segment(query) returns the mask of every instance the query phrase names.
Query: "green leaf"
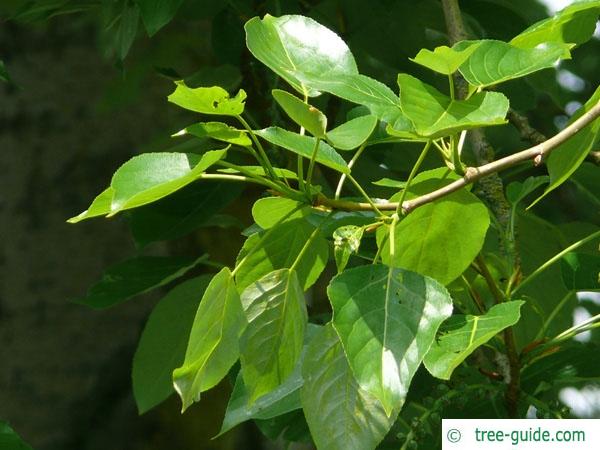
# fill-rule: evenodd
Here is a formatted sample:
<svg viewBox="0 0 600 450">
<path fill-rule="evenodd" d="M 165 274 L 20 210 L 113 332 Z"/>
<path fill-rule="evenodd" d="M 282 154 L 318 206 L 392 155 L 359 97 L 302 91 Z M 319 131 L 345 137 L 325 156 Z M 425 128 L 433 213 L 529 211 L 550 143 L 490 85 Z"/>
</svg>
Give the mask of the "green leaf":
<svg viewBox="0 0 600 450">
<path fill-rule="evenodd" d="M 296 173 L 290 170 L 281 168 L 273 167 L 276 176 L 280 178 L 285 178 L 293 180 L 297 179 Z M 255 175 L 265 176 L 267 173 L 262 166 L 238 166 Z M 216 171 L 223 173 L 238 174 L 242 172 L 233 168 L 223 168 Z"/>
<path fill-rule="evenodd" d="M 31 446 L 24 442 L 18 434 L 11 428 L 9 424 L 3 421 L 0 421 L 0 450 L 33 450 Z"/>
<path fill-rule="evenodd" d="M 384 437 L 394 422 L 395 416 L 389 417 L 378 400 L 359 386 L 348 363 L 338 336 L 331 325 L 326 325 L 312 341 L 307 352 L 303 366 L 304 385 L 301 391 L 301 396 L 304 413 L 317 448 L 325 450 L 373 450 Z"/>
<path fill-rule="evenodd" d="M 600 290 L 600 256 L 596 254 L 591 255 L 584 253 L 578 253 L 572 252 L 565 255 L 561 261 L 561 268 L 562 278 L 567 288 L 571 290 L 586 291 Z"/>
<path fill-rule="evenodd" d="M 66 221 L 69 223 L 77 223 L 81 221 L 86 219 L 95 217 L 102 216 L 109 214 L 111 210 L 111 205 L 114 192 L 113 188 L 110 186 L 106 189 L 95 198 L 87 210 L 84 211 L 78 215 L 71 218 Z"/>
<path fill-rule="evenodd" d="M 334 245 L 334 254 L 338 273 L 341 273 L 345 268 L 351 255 L 358 252 L 363 234 L 365 228 L 352 225 L 348 225 L 337 228 L 333 233 Z"/>
<path fill-rule="evenodd" d="M 244 146 L 251 146 L 252 144 L 250 139 L 247 135 L 245 131 L 239 130 L 226 124 L 219 122 L 202 122 L 187 127 L 176 134 L 175 136 L 179 136 L 189 134 L 201 138 L 209 138 L 235 145 Z"/>
<path fill-rule="evenodd" d="M 295 271 L 288 269 L 281 269 L 269 273 L 244 289 L 241 298 L 248 322 L 248 325 L 240 340 L 240 357 L 244 382 L 249 396 L 249 404 L 253 403 L 260 397 L 272 391 L 283 383 L 292 373 L 302 351 L 307 318 L 306 306 L 303 291 Z"/>
<path fill-rule="evenodd" d="M 561 59 L 569 57 L 569 45 L 553 42 L 545 42 L 533 48 L 521 48 L 501 41 L 491 40 L 475 41 L 481 43 L 471 56 L 459 69 L 464 78 L 475 88 L 483 88 L 516 78 L 522 77 L 543 69 L 552 67 Z M 473 41 L 463 41 L 454 47 L 459 50 L 471 45 Z"/>
<path fill-rule="evenodd" d="M 296 123 L 304 128 L 315 137 L 321 138 L 325 138 L 325 134 L 327 126 L 327 118 L 323 113 L 313 106 L 311 106 L 294 96 L 283 90 L 275 89 L 272 92 L 273 97 L 290 118 Z"/>
<path fill-rule="evenodd" d="M 445 46 L 436 47 L 433 51 L 426 49 L 421 49 L 415 57 L 410 60 L 441 74 L 448 75 L 452 74 L 457 71 L 460 66 L 466 61 L 477 48 L 479 44 L 474 42 L 470 45 L 465 47 L 460 50 L 456 50 Z"/>
<path fill-rule="evenodd" d="M 121 12 L 118 29 L 115 38 L 116 55 L 119 60 L 123 61 L 127 55 L 135 39 L 137 32 L 140 12 L 138 6 L 127 1 L 123 3 L 123 8 Z"/>
<path fill-rule="evenodd" d="M 310 208 L 306 204 L 282 197 L 268 197 L 260 199 L 253 204 L 252 211 L 252 215 L 257 225 L 266 230 L 286 220 L 291 220 L 306 217 L 310 212 Z"/>
<path fill-rule="evenodd" d="M 110 216 L 124 210 L 141 206 L 158 200 L 169 195 L 196 180 L 211 166 L 225 156 L 227 149 L 206 152 L 202 155 L 175 153 L 148 153 L 135 156 L 120 167 L 114 174 L 111 181 L 111 186 L 114 192 L 111 204 Z"/>
<path fill-rule="evenodd" d="M 361 74 L 349 73 L 345 74 L 340 74 L 333 77 L 317 74 L 305 79 L 305 83 L 321 91 L 326 92 L 351 102 L 367 107 L 372 114 L 382 121 L 390 123 L 403 122 L 407 121 L 402 112 L 398 96 L 386 85 L 374 79 Z"/>
<path fill-rule="evenodd" d="M 301 371 L 303 361 L 306 355 L 308 344 L 322 327 L 314 324 L 309 323 L 306 328 L 302 354 L 297 362 L 291 375 L 278 387 L 257 399 L 254 403 L 250 404 L 249 395 L 245 386 L 241 372 L 239 372 L 229 401 L 219 436 L 241 423 L 252 419 L 265 420 L 273 418 L 301 408 L 300 397 L 300 389 L 304 382 Z"/>
<path fill-rule="evenodd" d="M 114 265 L 106 269 L 101 279 L 90 288 L 86 296 L 75 300 L 75 302 L 99 309 L 110 307 L 122 302 L 132 297 L 149 291 L 153 289 L 164 285 L 180 277 L 197 265 L 207 259 L 207 254 L 196 259 L 187 257 L 173 257 L 139 256 Z"/>
<path fill-rule="evenodd" d="M 435 280 L 407 270 L 397 269 L 382 265 L 368 265 L 347 270 L 333 278 L 327 290 L 333 309 L 333 324 L 339 336 L 349 363 L 360 386 L 380 400 L 388 417 L 401 408 L 413 376 L 433 342 L 439 325 L 452 313 L 452 301 L 446 289 Z"/>
<path fill-rule="evenodd" d="M 401 189 L 405 188 L 406 184 L 406 181 L 404 181 L 396 180 L 385 177 L 373 182 L 371 183 L 378 186 L 393 188 L 396 189 Z"/>
<path fill-rule="evenodd" d="M 250 19 L 245 25 L 247 47 L 256 58 L 285 80 L 302 95 L 315 96 L 320 94 L 319 90 L 307 86 L 305 80 L 317 75 L 321 75 L 330 79 L 334 79 L 340 74 L 348 73 L 357 74 L 358 72 L 354 58 L 346 45 L 338 35 L 310 18 L 297 15 L 290 15 L 275 17 L 266 14 L 262 20 L 257 17 Z"/>
<path fill-rule="evenodd" d="M 164 26 L 172 20 L 184 0 L 170 0 L 166 1 L 162 0 L 135 0 L 139 7 L 144 25 L 149 36 L 153 35 Z"/>
<path fill-rule="evenodd" d="M 14 84 L 9 74 L 3 61 L 1 59 L 0 61 L 0 80 L 10 84 Z"/>
<path fill-rule="evenodd" d="M 421 206 L 400 221 L 395 230 L 395 257 L 393 265 L 414 271 L 433 278 L 444 284 L 448 284 L 461 275 L 479 253 L 483 245 L 490 221 L 487 209 L 479 199 L 465 189 L 462 189 L 434 202 Z M 424 194 L 451 182 L 453 177 L 438 179 L 447 170 L 443 168 L 420 173 L 413 181 L 408 198 L 416 194 Z M 381 254 L 383 263 L 390 265 L 389 239 L 385 238 L 389 230 L 382 226 L 377 233 L 377 240 L 382 249 Z"/>
<path fill-rule="evenodd" d="M 360 146 L 371 136 L 377 124 L 377 118 L 372 115 L 365 115 L 353 119 L 335 128 L 327 133 L 327 139 L 332 146 L 340 150 L 351 150 Z"/>
<path fill-rule="evenodd" d="M 497 125 L 506 123 L 505 117 L 509 106 L 508 100 L 503 94 L 494 92 L 476 93 L 467 100 L 453 100 L 438 91 L 434 88 L 407 74 L 398 74 L 398 81 L 400 92 L 400 99 L 403 110 L 406 115 L 413 123 L 417 134 L 425 137 L 434 138 L 446 136 L 461 130 L 477 128 L 484 126 Z"/>
<path fill-rule="evenodd" d="M 183 108 L 200 113 L 209 114 L 231 116 L 238 116 L 244 111 L 246 96 L 246 92 L 241 88 L 235 97 L 230 98 L 229 93 L 219 86 L 207 87 L 189 88 L 182 80 L 175 83 L 177 86 L 174 92 L 168 96 L 169 102 L 173 103 Z"/>
<path fill-rule="evenodd" d="M 534 205 L 567 180 L 577 169 L 581 165 L 592 148 L 600 132 L 600 119 L 596 119 L 550 153 L 546 163 L 550 178 L 550 183 L 543 194 L 532 203 L 529 208 Z M 581 116 L 595 105 L 600 99 L 600 85 L 589 100 L 573 115 L 569 121 L 570 124 Z"/>
<path fill-rule="evenodd" d="M 244 188 L 239 184 L 211 180 L 211 183 L 193 183 L 158 201 L 131 211 L 129 218 L 129 225 L 137 246 L 143 247 L 152 242 L 175 239 L 188 234 L 201 227 L 214 226 L 214 221 L 216 214 L 238 197 Z"/>
<path fill-rule="evenodd" d="M 244 244 L 237 259 L 237 264 L 241 266 L 236 271 L 236 280 L 239 290 L 243 289 L 265 275 L 277 269 L 290 268 L 316 228 L 304 219 L 294 219 L 283 223 L 272 228 L 266 232 L 256 233 L 249 237 Z M 310 243 L 308 249 L 302 256 L 295 268 L 302 288 L 306 290 L 313 285 L 323 270 L 328 259 L 328 244 L 325 238 L 320 234 Z M 265 233 L 270 234 L 265 237 Z"/>
<path fill-rule="evenodd" d="M 210 280 L 210 276 L 204 275 L 186 281 L 171 290 L 155 307 L 150 315 L 143 331 L 133 359 L 132 375 L 133 391 L 139 413 L 142 414 L 159 404 L 171 395 L 174 391 L 172 380 L 172 372 L 183 363 L 186 349 L 194 316 L 202 296 Z"/>
<path fill-rule="evenodd" d="M 544 20 L 537 22 L 515 37 L 510 42 L 512 45 L 523 48 L 533 48 L 540 44 L 548 42 L 554 42 L 579 45 L 589 40 L 593 36 L 600 11 L 600 1 L 595 0 L 593 1 L 580 1 L 568 6 L 553 16 Z"/>
<path fill-rule="evenodd" d="M 526 198 L 529 194 L 533 192 L 541 186 L 547 183 L 549 179 L 547 176 L 543 176 L 535 177 L 531 176 L 522 182 L 518 181 L 512 182 L 506 187 L 506 198 L 515 206 Z"/>
<path fill-rule="evenodd" d="M 424 365 L 433 376 L 445 380 L 449 380 L 455 368 L 459 366 L 473 351 L 504 329 L 517 323 L 520 317 L 520 309 L 525 301 L 512 301 L 492 306 L 483 316 L 463 315 L 454 315 L 442 324 L 438 337 L 424 358 Z"/>
<path fill-rule="evenodd" d="M 310 159 L 313 153 L 316 141 L 315 137 L 305 136 L 276 127 L 271 127 L 255 131 L 256 134 L 271 143 L 291 151 L 306 158 Z M 349 169 L 344 159 L 329 145 L 326 142 L 320 141 L 316 161 L 330 168 L 343 173 L 349 173 Z"/>
<path fill-rule="evenodd" d="M 224 268 L 213 277 L 203 296 L 195 316 L 183 364 L 173 372 L 173 381 L 175 389 L 182 399 L 182 412 L 194 402 L 199 401 L 201 393 L 213 387 L 223 379 L 239 357 L 239 338 L 243 332 L 246 325 L 246 320 L 239 296 L 231 273 L 228 268 Z"/>
</svg>

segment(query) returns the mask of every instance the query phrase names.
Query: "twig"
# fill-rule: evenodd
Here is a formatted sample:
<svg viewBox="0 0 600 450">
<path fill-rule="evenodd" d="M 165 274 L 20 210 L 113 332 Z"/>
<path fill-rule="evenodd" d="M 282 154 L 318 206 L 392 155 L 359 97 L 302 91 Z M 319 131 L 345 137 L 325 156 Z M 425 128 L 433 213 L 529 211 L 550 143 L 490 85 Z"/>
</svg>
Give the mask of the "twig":
<svg viewBox="0 0 600 450">
<path fill-rule="evenodd" d="M 507 115 L 507 118 L 511 124 L 512 124 L 518 129 L 523 140 L 528 141 L 532 144 L 536 145 L 541 143 L 547 140 L 546 136 L 530 125 L 529 119 L 525 116 L 510 108 Z"/>
<path fill-rule="evenodd" d="M 485 177 L 524 162 L 531 161 L 538 165 L 555 149 L 572 137 L 593 121 L 600 116 L 600 101 L 570 125 L 546 141 L 522 151 L 477 167 L 468 167 L 463 177 L 439 189 L 407 201 L 402 204 L 402 210 L 406 214 L 421 206 L 439 199 L 452 193 Z M 374 210 L 370 204 L 364 203 L 330 199 L 322 195 L 317 198 L 317 204 L 335 209 L 357 211 Z M 398 202 L 381 202 L 376 204 L 379 210 L 397 210 Z"/>
</svg>

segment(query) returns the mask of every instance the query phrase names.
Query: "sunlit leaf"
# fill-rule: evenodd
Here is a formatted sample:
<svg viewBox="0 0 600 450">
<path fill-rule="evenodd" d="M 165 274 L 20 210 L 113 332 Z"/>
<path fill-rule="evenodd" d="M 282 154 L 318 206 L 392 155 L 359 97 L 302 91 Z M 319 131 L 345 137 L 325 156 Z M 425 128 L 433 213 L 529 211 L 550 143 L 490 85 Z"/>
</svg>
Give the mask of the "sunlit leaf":
<svg viewBox="0 0 600 450">
<path fill-rule="evenodd" d="M 320 138 L 325 138 L 325 134 L 327 126 L 327 118 L 323 113 L 313 106 L 311 106 L 294 96 L 283 90 L 276 89 L 272 91 L 273 97 L 290 118 L 299 125 L 303 127 L 314 136 Z"/>
<path fill-rule="evenodd" d="M 268 229 L 281 222 L 301 218 L 307 216 L 310 212 L 310 208 L 305 204 L 290 199 L 279 197 L 267 197 L 256 201 L 252 208 L 252 215 L 256 223 L 263 229 Z"/>
<path fill-rule="evenodd" d="M 364 230 L 364 228 L 352 225 L 347 225 L 338 228 L 333 232 L 334 246 L 334 255 L 338 273 L 341 273 L 345 268 L 351 255 L 357 253 L 359 249 Z"/>
<path fill-rule="evenodd" d="M 481 88 L 494 85 L 502 82 L 521 77 L 546 68 L 553 67 L 559 60 L 569 57 L 569 45 L 553 42 L 544 42 L 532 48 L 522 48 L 500 41 L 490 40 L 476 41 L 481 43 L 470 57 L 459 69 L 464 78 L 474 87 Z M 471 45 L 473 41 L 463 41 L 454 47 L 459 50 Z"/>
<path fill-rule="evenodd" d="M 520 317 L 520 308 L 525 301 L 512 301 L 492 306 L 485 314 L 480 316 L 466 315 L 456 315 L 451 317 L 441 325 L 438 336 L 424 358 L 424 365 L 433 376 L 446 380 L 450 379 L 453 371 L 474 351 L 504 329 L 516 323 Z"/>
<path fill-rule="evenodd" d="M 244 382 L 249 395 L 250 404 L 263 395 L 267 394 L 285 382 L 291 375 L 301 355 L 307 319 L 307 314 L 303 291 L 295 271 L 288 269 L 281 269 L 267 274 L 244 289 L 240 297 L 249 323 L 241 338 L 240 347 L 240 357 Z"/>
<path fill-rule="evenodd" d="M 327 139 L 332 146 L 340 150 L 351 150 L 360 146 L 371 136 L 377 124 L 377 117 L 370 115 L 365 115 L 350 120 L 328 132 L 327 135 Z"/>
<path fill-rule="evenodd" d="M 473 41 L 471 45 L 465 47 L 460 50 L 456 50 L 445 46 L 436 47 L 433 51 L 426 49 L 421 49 L 417 55 L 411 60 L 436 72 L 446 75 L 450 75 L 457 71 L 459 67 L 463 64 L 478 47 L 477 41 Z"/>
<path fill-rule="evenodd" d="M 185 109 L 205 114 L 233 116 L 240 115 L 244 110 L 246 97 L 246 93 L 242 88 L 235 97 L 231 98 L 228 92 L 219 86 L 207 87 L 190 88 L 182 81 L 178 81 L 176 89 L 172 94 L 167 97 L 169 101 Z"/>
<path fill-rule="evenodd" d="M 252 144 L 250 139 L 247 135 L 245 131 L 242 131 L 223 123 L 217 122 L 202 122 L 187 127 L 175 135 L 178 136 L 188 134 L 201 138 L 209 138 L 228 143 L 241 146 L 251 146 Z"/>
<path fill-rule="evenodd" d="M 303 366 L 303 376 L 305 381 L 301 391 L 302 406 L 314 441 L 319 450 L 373 450 L 386 434 L 395 420 L 395 416 L 388 417 L 380 402 L 368 392 L 360 387 L 355 379 L 337 334 L 331 325 L 327 325 L 319 332 L 310 345 Z"/>
<path fill-rule="evenodd" d="M 182 410 L 187 409 L 192 403 L 200 400 L 201 393 L 213 387 L 223 379 L 239 357 L 239 338 L 243 332 L 246 325 L 246 320 L 238 292 L 232 275 L 228 268 L 224 268 L 214 276 L 205 291 L 195 316 L 191 331 L 183 365 L 173 371 L 173 381 L 175 389 L 182 399 Z"/>
<path fill-rule="evenodd" d="M 316 138 L 308 136 L 304 136 L 278 127 L 271 127 L 254 131 L 259 136 L 273 144 L 284 148 L 309 159 L 311 158 L 316 142 Z M 330 145 L 323 141 L 320 141 L 316 159 L 316 161 L 326 166 L 343 173 L 348 173 L 349 169 L 345 161 Z"/>
<path fill-rule="evenodd" d="M 383 265 L 367 265 L 347 270 L 333 278 L 327 290 L 333 309 L 333 324 L 340 337 L 347 359 L 360 386 L 381 401 L 388 418 L 402 406 L 413 376 L 433 342 L 439 325 L 452 313 L 452 301 L 446 289 L 435 280 L 404 269 L 396 269 Z"/>
<path fill-rule="evenodd" d="M 425 137 L 434 138 L 448 135 L 462 130 L 502 124 L 506 122 L 505 118 L 509 105 L 508 99 L 502 94 L 494 92 L 476 93 L 467 100 L 453 100 L 438 91 L 434 88 L 407 74 L 398 74 L 398 81 L 400 92 L 400 100 L 404 112 L 414 125 L 416 133 Z"/>
</svg>

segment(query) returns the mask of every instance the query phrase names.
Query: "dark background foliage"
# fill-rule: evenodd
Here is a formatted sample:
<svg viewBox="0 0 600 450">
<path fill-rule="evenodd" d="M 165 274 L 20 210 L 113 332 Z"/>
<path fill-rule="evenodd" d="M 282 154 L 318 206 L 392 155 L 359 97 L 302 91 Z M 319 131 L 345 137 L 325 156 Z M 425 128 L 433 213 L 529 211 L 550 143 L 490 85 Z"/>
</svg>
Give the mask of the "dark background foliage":
<svg viewBox="0 0 600 450">
<path fill-rule="evenodd" d="M 268 93 L 280 83 L 270 71 L 250 56 L 245 46 L 243 24 L 254 15 L 295 13 L 307 15 L 339 33 L 352 49 L 362 72 L 394 86 L 397 72 L 409 72 L 434 85 L 446 82 L 409 61 L 420 49 L 448 43 L 440 2 L 435 1 L 349 0 L 301 1 L 183 0 L 173 20 L 150 37 L 132 10 L 136 5 L 126 1 L 33 1 L 7 0 L 0 3 L 0 54 L 12 81 L 0 84 L 0 235 L 3 241 L 0 256 L 0 413 L 33 447 L 41 450 L 134 449 L 198 449 L 269 448 L 255 425 L 248 423 L 212 442 L 209 438 L 217 433 L 231 386 L 224 382 L 181 417 L 175 396 L 156 409 L 138 418 L 130 387 L 130 363 L 145 318 L 160 295 L 146 295 L 111 310 L 94 312 L 68 301 L 82 295 L 105 267 L 135 254 L 169 255 L 209 253 L 213 260 L 231 264 L 242 241 L 240 229 L 250 224 L 249 207 L 260 191 L 223 186 L 229 204 L 213 206 L 218 216 L 190 236 L 137 249 L 129 235 L 130 216 L 110 221 L 92 221 L 74 228 L 64 220 L 84 209 L 103 188 L 116 168 L 133 154 L 172 147 L 168 136 L 190 123 L 192 116 L 165 102 L 175 79 L 185 78 L 190 86 L 219 84 L 232 92 L 241 87 L 248 92 L 247 110 L 258 125 L 285 122 Z M 594 38 L 558 68 L 502 85 L 514 108 L 528 114 L 533 125 L 548 136 L 553 134 L 600 82 L 600 41 Z M 462 5 L 472 36 L 509 40 L 530 24 L 547 16 L 547 7 L 537 1 L 471 0 Z M 410 144 L 378 147 L 364 157 L 356 178 L 369 183 L 373 167 L 387 167 L 390 177 L 404 179 L 420 149 Z M 558 224 L 578 219 L 598 223 L 598 214 L 581 200 L 572 182 L 553 193 L 553 201 L 541 203 L 537 210 Z M 488 134 L 499 155 L 525 146 L 514 127 L 493 128 Z M 348 109 L 337 100 L 317 100 L 329 117 L 342 121 Z M 389 196 L 391 192 L 381 187 L 380 196 Z"/>
</svg>

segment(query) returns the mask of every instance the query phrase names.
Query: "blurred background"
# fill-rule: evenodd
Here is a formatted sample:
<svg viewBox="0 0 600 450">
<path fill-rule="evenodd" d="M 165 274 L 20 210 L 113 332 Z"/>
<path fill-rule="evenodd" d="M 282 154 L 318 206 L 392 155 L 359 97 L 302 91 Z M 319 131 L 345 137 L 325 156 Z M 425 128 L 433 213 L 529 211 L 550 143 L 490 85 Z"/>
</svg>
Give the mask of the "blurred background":
<svg viewBox="0 0 600 450">
<path fill-rule="evenodd" d="M 260 191 L 230 187 L 214 210 L 216 215 L 197 232 L 175 241 L 154 243 L 141 249 L 130 237 L 131 217 L 92 220 L 75 226 L 64 221 L 82 211 L 107 184 L 116 168 L 135 153 L 167 149 L 176 144 L 168 137 L 193 121 L 193 116 L 165 101 L 176 79 L 185 79 L 190 86 L 220 85 L 232 92 L 241 87 L 248 92 L 247 108 L 260 127 L 283 120 L 267 95 L 279 81 L 245 49 L 243 24 L 254 15 L 298 13 L 308 15 L 339 33 L 352 49 L 361 71 L 394 87 L 397 72 L 409 72 L 434 84 L 445 83 L 409 61 L 420 49 L 448 43 L 439 1 L 355 0 L 179 0 L 172 17 L 149 36 L 135 3 L 128 0 L 1 0 L 0 5 L 0 58 L 3 62 L 0 89 L 0 419 L 5 420 L 36 450 L 155 449 L 207 450 L 284 448 L 268 442 L 254 423 L 247 423 L 215 440 L 231 388 L 225 381 L 182 416 L 175 396 L 153 410 L 139 417 L 131 391 L 131 360 L 147 315 L 168 287 L 97 312 L 71 301 L 84 295 L 106 267 L 134 255 L 194 255 L 208 252 L 213 260 L 231 265 L 243 239 L 239 231 L 250 224 L 249 206 Z M 575 51 L 574 58 L 558 67 L 506 85 L 505 91 L 519 100 L 511 106 L 530 116 L 532 123 L 548 136 L 554 134 L 600 82 L 600 31 L 593 40 Z M 571 1 L 468 0 L 461 3 L 473 36 L 506 40 Z M 418 149 L 389 146 L 376 149 L 357 178 L 368 177 L 369 163 L 390 166 L 392 177 L 410 168 Z M 582 417 L 600 417 L 600 397 L 596 388 L 571 388 L 560 395 Z M 565 211 L 547 211 L 560 222 L 570 215 L 597 222 L 597 215 L 578 204 L 570 184 L 553 194 L 565 204 Z M 503 127 L 489 134 L 499 154 L 525 146 L 513 128 Z M 329 117 L 341 118 L 347 111 L 337 101 L 329 101 L 326 110 Z M 588 295 L 587 306 L 578 310 L 582 320 L 600 304 Z"/>
</svg>

